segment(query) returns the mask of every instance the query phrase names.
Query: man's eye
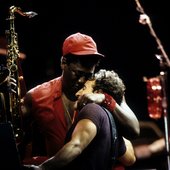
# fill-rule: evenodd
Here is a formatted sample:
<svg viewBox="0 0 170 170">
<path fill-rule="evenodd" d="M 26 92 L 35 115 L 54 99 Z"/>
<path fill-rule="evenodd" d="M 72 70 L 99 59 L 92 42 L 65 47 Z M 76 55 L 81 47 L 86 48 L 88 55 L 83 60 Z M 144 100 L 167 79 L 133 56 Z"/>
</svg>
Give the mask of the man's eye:
<svg viewBox="0 0 170 170">
<path fill-rule="evenodd" d="M 77 78 L 86 77 L 84 78 L 88 80 L 89 79 L 93 79 L 94 77 L 93 73 L 88 73 L 76 70 L 70 69 L 72 71 L 73 75 L 77 77 Z"/>
</svg>

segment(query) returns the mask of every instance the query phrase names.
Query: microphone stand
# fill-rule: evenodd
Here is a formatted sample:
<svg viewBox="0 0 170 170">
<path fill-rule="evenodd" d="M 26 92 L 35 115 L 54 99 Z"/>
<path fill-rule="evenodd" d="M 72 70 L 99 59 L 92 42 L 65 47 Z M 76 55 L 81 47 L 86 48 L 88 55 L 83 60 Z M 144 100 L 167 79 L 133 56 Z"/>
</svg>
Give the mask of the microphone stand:
<svg viewBox="0 0 170 170">
<path fill-rule="evenodd" d="M 164 121 L 165 138 L 166 156 L 167 170 L 170 170 L 170 162 L 169 137 L 169 133 L 168 112 L 167 95 L 167 89 L 166 85 L 167 81 L 167 68 L 170 68 L 170 61 L 162 45 L 160 40 L 156 34 L 152 26 L 152 24 L 148 16 L 145 12 L 138 0 L 135 0 L 137 7 L 136 9 L 141 13 L 139 20 L 139 24 L 140 23 L 144 25 L 148 25 L 150 32 L 150 34 L 154 37 L 157 44 L 159 51 L 160 49 L 161 54 L 159 55 L 155 55 L 158 60 L 159 58 L 160 64 L 160 77 L 162 88 L 162 105 Z"/>
<path fill-rule="evenodd" d="M 169 128 L 168 124 L 169 126 L 168 119 L 168 112 L 167 95 L 166 91 L 167 87 L 166 86 L 167 78 L 166 63 L 163 62 L 163 58 L 161 55 L 160 60 L 160 66 L 161 70 L 160 73 L 160 77 L 162 88 L 162 94 L 163 98 L 162 99 L 162 106 L 163 112 L 164 122 L 165 138 L 166 153 L 167 161 L 167 170 L 170 170 L 170 157 L 169 152 L 170 154 L 169 145 L 169 129 L 167 128 Z"/>
</svg>

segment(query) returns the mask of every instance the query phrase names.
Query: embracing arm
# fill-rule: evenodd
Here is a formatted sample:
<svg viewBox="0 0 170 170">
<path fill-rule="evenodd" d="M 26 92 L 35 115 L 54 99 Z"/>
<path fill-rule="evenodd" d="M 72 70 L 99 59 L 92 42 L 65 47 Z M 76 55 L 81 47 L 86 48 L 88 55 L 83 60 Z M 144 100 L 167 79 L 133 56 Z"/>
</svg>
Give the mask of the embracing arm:
<svg viewBox="0 0 170 170">
<path fill-rule="evenodd" d="M 104 107 L 106 107 L 113 115 L 118 121 L 122 128 L 122 135 L 129 139 L 134 138 L 139 135 L 140 131 L 139 121 L 133 111 L 130 109 L 125 100 L 125 98 L 123 95 L 123 99 L 120 105 L 117 102 L 115 106 L 115 101 L 111 96 L 107 94 L 97 93 L 87 93 L 89 94 L 84 94 L 84 95 L 79 97 L 78 102 L 78 107 L 81 108 L 84 104 L 84 103 L 86 104 L 90 102 L 94 102 L 98 104 L 103 105 L 104 103 Z M 114 102 L 114 104 L 113 105 L 110 103 Z M 105 102 L 106 101 L 108 102 Z"/>
<path fill-rule="evenodd" d="M 136 158 L 133 146 L 131 142 L 125 138 L 123 137 L 124 142 L 126 147 L 126 151 L 123 155 L 118 158 L 119 161 L 125 166 L 130 166 L 134 164 L 136 160 Z"/>
<path fill-rule="evenodd" d="M 125 97 L 123 97 L 123 99 L 120 105 L 116 103 L 116 106 L 113 112 L 113 114 L 117 119 L 121 125 L 122 127 L 122 133 L 124 134 L 121 134 L 127 138 L 134 138 L 139 135 L 140 131 L 139 121 L 138 120 L 136 116 L 132 110 L 130 109 L 125 100 Z"/>
</svg>

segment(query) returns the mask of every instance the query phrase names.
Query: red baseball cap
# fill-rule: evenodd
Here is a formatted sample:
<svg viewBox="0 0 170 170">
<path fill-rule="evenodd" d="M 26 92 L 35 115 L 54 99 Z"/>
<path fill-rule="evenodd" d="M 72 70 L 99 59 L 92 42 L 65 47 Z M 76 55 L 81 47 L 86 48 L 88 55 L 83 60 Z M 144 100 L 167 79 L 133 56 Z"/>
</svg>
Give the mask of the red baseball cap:
<svg viewBox="0 0 170 170">
<path fill-rule="evenodd" d="M 95 42 L 92 38 L 92 37 L 89 36 L 78 32 L 78 33 L 73 34 L 67 37 L 64 42 L 63 45 L 62 52 L 63 50 L 63 56 L 64 56 L 68 54 L 72 54 L 80 56 L 85 55 L 96 55 L 100 57 L 104 57 L 104 55 L 99 53 L 98 54 L 97 46 Z"/>
</svg>

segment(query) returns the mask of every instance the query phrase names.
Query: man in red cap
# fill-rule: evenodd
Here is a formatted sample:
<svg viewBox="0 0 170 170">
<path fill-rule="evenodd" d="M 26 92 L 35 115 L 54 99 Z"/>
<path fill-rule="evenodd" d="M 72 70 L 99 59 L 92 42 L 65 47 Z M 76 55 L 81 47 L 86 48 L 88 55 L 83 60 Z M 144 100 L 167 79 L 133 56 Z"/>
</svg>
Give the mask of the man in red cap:
<svg viewBox="0 0 170 170">
<path fill-rule="evenodd" d="M 61 76 L 49 81 L 35 87 L 29 91 L 27 93 L 24 98 L 24 103 L 22 111 L 25 117 L 30 118 L 24 124 L 32 122 L 31 127 L 24 130 L 29 130 L 33 127 L 32 134 L 33 138 L 32 147 L 32 156 L 38 156 L 36 155 L 46 156 L 50 157 L 55 155 L 58 150 L 62 148 L 67 132 L 74 120 L 75 116 L 75 110 L 74 105 L 77 100 L 76 92 L 82 88 L 87 80 L 93 77 L 94 72 L 96 67 L 104 56 L 98 52 L 96 44 L 93 39 L 89 36 L 84 34 L 79 33 L 75 33 L 66 38 L 63 44 L 63 48 L 62 49 L 63 55 L 61 59 L 61 64 L 62 74 Z M 125 101 L 124 103 L 125 108 L 119 108 L 118 114 L 123 115 L 123 122 L 128 119 L 127 124 L 130 128 L 133 134 L 139 134 L 139 125 L 137 120 L 130 108 L 127 105 Z M 83 97 L 79 103 L 83 105 L 90 101 L 94 101 L 97 103 L 104 103 L 109 105 L 111 110 L 111 103 L 107 100 L 103 94 L 91 94 L 89 98 Z M 38 164 L 45 159 L 40 160 L 34 157 L 35 163 L 32 158 L 31 163 Z M 25 160 L 23 164 L 28 164 L 29 162 Z"/>
</svg>

